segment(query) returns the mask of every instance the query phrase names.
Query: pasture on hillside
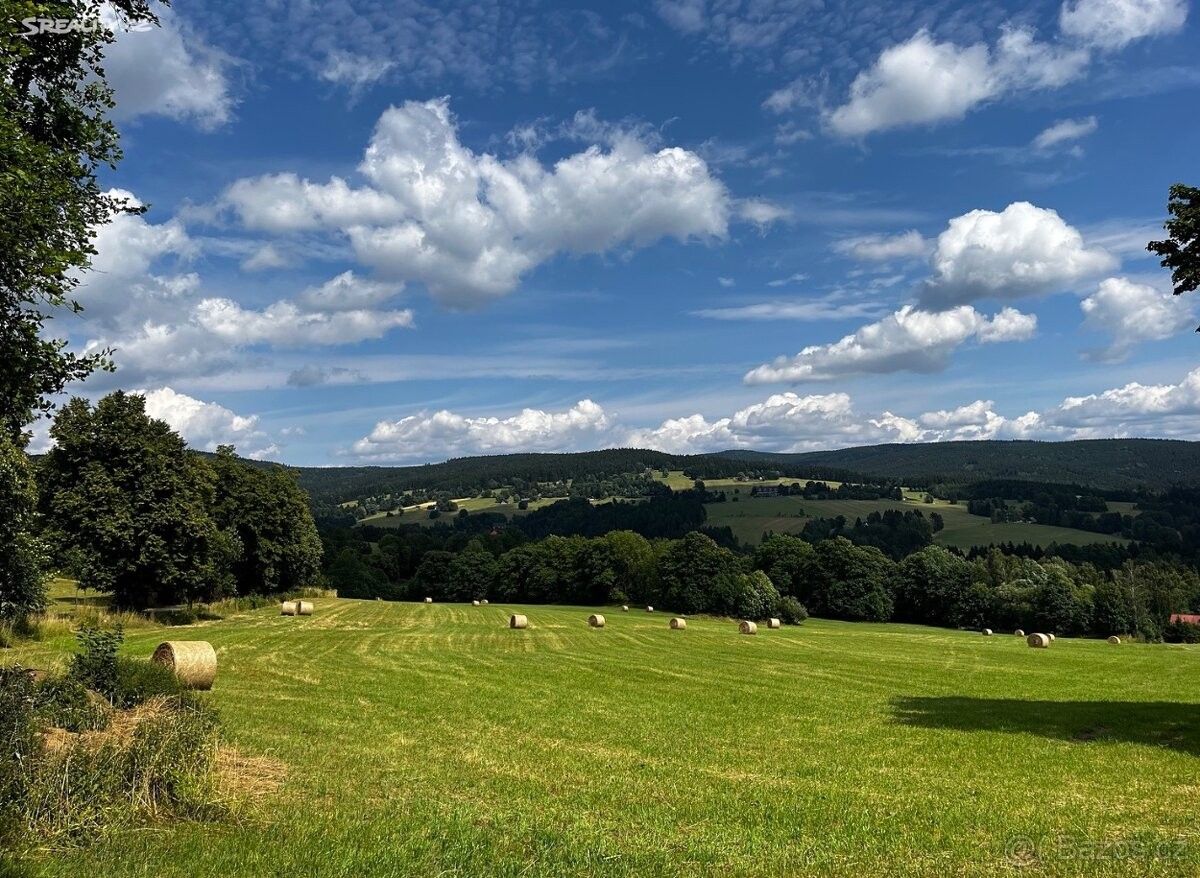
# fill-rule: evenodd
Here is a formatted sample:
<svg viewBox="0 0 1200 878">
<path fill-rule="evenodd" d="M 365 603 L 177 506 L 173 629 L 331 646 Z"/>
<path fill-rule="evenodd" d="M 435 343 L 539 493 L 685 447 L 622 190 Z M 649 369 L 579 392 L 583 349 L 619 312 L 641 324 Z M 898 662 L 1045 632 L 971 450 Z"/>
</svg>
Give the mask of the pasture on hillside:
<svg viewBox="0 0 1200 878">
<path fill-rule="evenodd" d="M 942 514 L 945 528 L 934 536 L 935 543 L 962 549 L 1011 542 L 1046 546 L 1052 543 L 1084 545 L 1100 542 L 1128 543 L 1121 537 L 1068 528 L 1021 522 L 993 523 L 988 518 L 969 514 L 965 505 L 938 501 L 931 504 L 906 497 L 906 501 L 886 500 L 813 500 L 795 496 L 758 498 L 749 496 L 749 486 L 743 486 L 741 495 L 729 495 L 727 502 L 706 504 L 707 524 L 713 526 L 730 526 L 737 537 L 745 543 L 758 544 L 764 532 L 800 533 L 808 517 L 834 518 L 843 515 L 851 524 L 858 517 L 865 519 L 871 512 L 893 509 L 921 511 L 927 518 L 933 511 Z M 738 502 L 731 502 L 733 496 L 739 496 Z"/>
<path fill-rule="evenodd" d="M 741 637 L 730 619 L 691 618 L 685 631 L 668 631 L 668 614 L 606 607 L 607 628 L 589 629 L 584 607 L 427 605 L 318 598 L 311 618 L 280 617 L 273 607 L 182 628 L 128 631 L 125 651 L 145 656 L 163 639 L 206 639 L 218 650 L 220 670 L 210 698 L 223 717 L 229 741 L 248 757 L 269 757 L 288 766 L 284 782 L 238 821 L 166 825 L 107 834 L 91 846 L 40 853 L 32 866 L 44 876 L 375 876 L 994 875 L 1192 875 L 1199 872 L 1200 648 L 1060 639 L 1049 650 L 1030 650 L 1021 638 L 908 626 L 808 621 L 802 626 Z M 63 660 L 73 641 L 64 629 L 5 653 L 1 660 L 43 667 Z M 505 622 L 515 608 L 529 615 L 530 630 L 510 631 Z"/>
</svg>

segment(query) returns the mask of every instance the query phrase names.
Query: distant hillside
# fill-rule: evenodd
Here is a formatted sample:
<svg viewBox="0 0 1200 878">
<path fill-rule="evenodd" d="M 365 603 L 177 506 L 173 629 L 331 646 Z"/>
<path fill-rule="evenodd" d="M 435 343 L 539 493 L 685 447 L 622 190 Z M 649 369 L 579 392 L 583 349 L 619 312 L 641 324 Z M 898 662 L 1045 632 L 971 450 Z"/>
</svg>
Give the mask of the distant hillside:
<svg viewBox="0 0 1200 878">
<path fill-rule="evenodd" d="M 887 444 L 799 454 L 770 454 L 742 451 L 723 452 L 720 456 L 757 466 L 790 464 L 841 468 L 876 477 L 925 482 L 943 481 L 962 482 L 990 479 L 1012 479 L 1083 485 L 1106 489 L 1148 488 L 1157 490 L 1176 485 L 1200 485 L 1200 442 L 1150 439 L 1102 439 L 1059 442 L 1014 441 L 970 441 L 917 444 Z"/>
<path fill-rule="evenodd" d="M 1176 485 L 1200 485 L 1200 442 L 1138 439 L 1113 439 L 1064 442 L 984 441 L 881 445 L 797 454 L 730 451 L 706 455 L 673 455 L 651 450 L 617 449 L 567 454 L 518 454 L 459 458 L 436 464 L 396 467 L 387 466 L 298 468 L 300 482 L 317 503 L 334 503 L 357 498 L 422 489 L 446 491 L 456 496 L 470 496 L 482 488 L 504 486 L 516 480 L 531 482 L 561 481 L 654 469 L 683 470 L 704 478 L 730 477 L 744 471 L 774 470 L 785 476 L 800 479 L 835 479 L 878 478 L 910 484 L 963 483 L 992 479 L 1006 479 L 1082 485 L 1105 490 L 1162 489 Z"/>
</svg>

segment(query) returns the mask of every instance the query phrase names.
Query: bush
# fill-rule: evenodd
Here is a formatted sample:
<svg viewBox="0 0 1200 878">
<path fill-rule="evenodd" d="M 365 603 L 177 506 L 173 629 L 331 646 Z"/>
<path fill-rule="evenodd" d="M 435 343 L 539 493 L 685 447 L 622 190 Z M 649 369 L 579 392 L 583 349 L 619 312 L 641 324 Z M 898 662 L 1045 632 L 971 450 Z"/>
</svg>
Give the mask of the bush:
<svg viewBox="0 0 1200 878">
<path fill-rule="evenodd" d="M 1163 628 L 1163 640 L 1169 643 L 1176 643 L 1193 644 L 1200 643 L 1200 625 L 1183 622 L 1170 622 Z"/>
<path fill-rule="evenodd" d="M 39 720 L 51 726 L 73 732 L 102 730 L 108 726 L 110 713 L 105 704 L 92 695 L 84 685 L 74 678 L 56 675 L 47 677 L 35 684 L 33 692 L 34 710 Z"/>
<path fill-rule="evenodd" d="M 796 598 L 790 595 L 781 597 L 776 604 L 776 614 L 783 624 L 798 625 L 804 622 L 808 617 L 807 608 Z"/>
<path fill-rule="evenodd" d="M 117 679 L 111 698 L 114 706 L 122 708 L 131 708 L 157 697 L 180 696 L 185 690 L 171 669 L 163 665 L 145 660 L 119 656 L 116 661 Z"/>
<path fill-rule="evenodd" d="M 112 699 L 117 687 L 117 652 L 123 640 L 123 631 L 119 626 L 111 631 L 89 626 L 82 626 L 76 634 L 81 651 L 70 658 L 69 675 L 83 685 Z"/>
</svg>

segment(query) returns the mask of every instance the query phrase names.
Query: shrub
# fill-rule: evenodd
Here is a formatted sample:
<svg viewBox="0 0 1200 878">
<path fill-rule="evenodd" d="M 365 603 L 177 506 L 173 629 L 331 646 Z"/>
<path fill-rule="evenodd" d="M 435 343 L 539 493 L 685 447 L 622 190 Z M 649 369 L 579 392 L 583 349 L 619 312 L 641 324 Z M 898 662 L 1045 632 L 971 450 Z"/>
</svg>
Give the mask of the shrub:
<svg viewBox="0 0 1200 878">
<path fill-rule="evenodd" d="M 1163 628 L 1163 639 L 1169 643 L 1178 643 L 1191 644 L 1200 643 L 1200 625 L 1183 622 L 1170 622 Z"/>
<path fill-rule="evenodd" d="M 76 634 L 81 651 L 70 658 L 69 675 L 83 685 L 111 699 L 117 688 L 117 652 L 123 640 L 123 631 L 120 626 L 107 630 L 85 625 Z"/>
<path fill-rule="evenodd" d="M 808 617 L 807 609 L 797 598 L 789 595 L 780 598 L 776 605 L 776 614 L 783 624 L 798 625 L 804 622 Z"/>
<path fill-rule="evenodd" d="M 109 710 L 76 679 L 67 676 L 53 675 L 46 678 L 35 684 L 33 694 L 35 714 L 46 724 L 72 732 L 94 731 L 106 728 L 109 722 Z"/>
<path fill-rule="evenodd" d="M 122 708 L 131 708 L 157 697 L 178 696 L 184 692 L 184 688 L 171 669 L 164 665 L 144 660 L 127 657 L 118 657 L 116 667 L 116 683 L 111 698 L 113 705 Z"/>
</svg>

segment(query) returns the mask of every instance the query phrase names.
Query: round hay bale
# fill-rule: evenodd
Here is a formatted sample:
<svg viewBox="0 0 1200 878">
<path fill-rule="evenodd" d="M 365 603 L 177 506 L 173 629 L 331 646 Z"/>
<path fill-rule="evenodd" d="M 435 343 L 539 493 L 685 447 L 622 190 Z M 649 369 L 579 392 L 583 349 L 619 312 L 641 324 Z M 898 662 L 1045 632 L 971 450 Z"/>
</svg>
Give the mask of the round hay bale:
<svg viewBox="0 0 1200 878">
<path fill-rule="evenodd" d="M 1112 645 L 1120 645 L 1122 642 L 1120 636 L 1113 635 L 1107 638 L 1107 642 Z"/>
<path fill-rule="evenodd" d="M 1026 632 L 1022 629 L 1019 628 L 1014 631 L 1014 636 L 1021 637 L 1026 637 Z"/>
<path fill-rule="evenodd" d="M 528 628 L 528 620 L 526 616 L 521 614 L 510 614 L 509 625 L 510 629 L 524 629 Z"/>
<path fill-rule="evenodd" d="M 433 601 L 432 597 L 427 597 L 424 599 L 424 603 L 428 604 L 432 604 L 434 602 Z"/>
<path fill-rule="evenodd" d="M 627 605 L 623 605 L 621 609 L 622 609 L 623 612 L 628 612 L 629 610 L 629 606 Z"/>
<path fill-rule="evenodd" d="M 1027 636 L 1027 643 L 1030 648 L 1048 648 L 1051 642 L 1050 636 L 1039 633 L 1034 633 Z"/>
<path fill-rule="evenodd" d="M 205 641 L 168 641 L 160 644 L 153 653 L 151 661 L 165 665 L 171 669 L 182 684 L 189 689 L 210 690 L 217 672 L 217 655 L 211 644 Z"/>
<path fill-rule="evenodd" d="M 753 635 L 757 634 L 757 625 L 754 621 L 744 620 L 739 623 L 739 632 L 744 635 Z"/>
<path fill-rule="evenodd" d="M 489 603 L 488 599 L 482 599 L 480 602 L 481 605 L 488 605 Z"/>
<path fill-rule="evenodd" d="M 588 617 L 588 623 L 590 627 L 599 628 L 605 627 L 606 621 L 604 616 L 600 614 L 593 614 Z"/>
<path fill-rule="evenodd" d="M 675 617 L 670 620 L 669 627 L 673 630 L 685 630 L 687 626 L 687 623 L 685 619 L 679 617 Z"/>
<path fill-rule="evenodd" d="M 1052 644 L 1056 639 L 1056 635 L 1052 633 L 1051 633 L 1047 635 L 1049 639 L 1049 640 Z"/>
<path fill-rule="evenodd" d="M 296 616 L 298 612 L 297 601 L 285 601 L 281 603 L 281 615 L 286 616 Z"/>
<path fill-rule="evenodd" d="M 769 618 L 767 623 L 768 629 L 781 629 L 781 620 L 778 618 L 771 617 L 773 618 Z"/>
<path fill-rule="evenodd" d="M 989 628 L 984 628 L 981 632 L 983 636 L 993 636 L 993 630 Z"/>
<path fill-rule="evenodd" d="M 648 605 L 646 608 L 647 613 L 648 612 L 654 612 L 654 610 L 653 606 Z"/>
<path fill-rule="evenodd" d="M 300 600 L 296 602 L 296 615 L 301 616 L 311 616 L 314 610 L 314 606 L 312 602 Z"/>
<path fill-rule="evenodd" d="M 472 605 L 476 607 L 480 606 L 481 604 L 479 600 L 472 600 Z"/>
</svg>

